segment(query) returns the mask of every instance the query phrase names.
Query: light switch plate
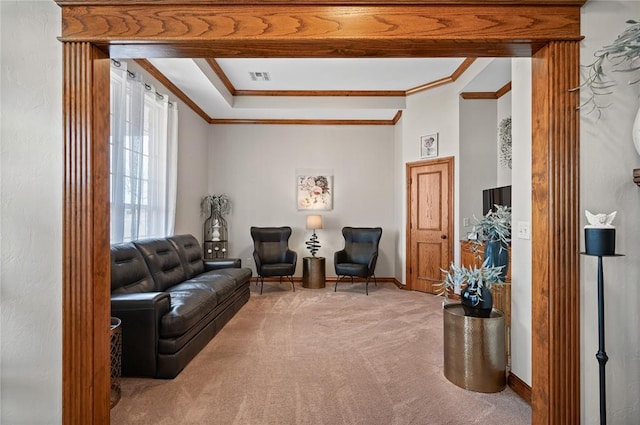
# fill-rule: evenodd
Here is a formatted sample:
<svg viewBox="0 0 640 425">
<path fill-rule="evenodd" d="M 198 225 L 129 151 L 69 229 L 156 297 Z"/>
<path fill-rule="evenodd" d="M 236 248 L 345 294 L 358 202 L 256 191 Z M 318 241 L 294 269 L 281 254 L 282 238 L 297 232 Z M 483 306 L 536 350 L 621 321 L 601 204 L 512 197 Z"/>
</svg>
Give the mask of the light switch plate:
<svg viewBox="0 0 640 425">
<path fill-rule="evenodd" d="M 517 233 L 517 237 L 520 239 L 524 239 L 529 240 L 530 238 L 530 223 L 528 222 L 520 221 L 518 222 Z"/>
</svg>

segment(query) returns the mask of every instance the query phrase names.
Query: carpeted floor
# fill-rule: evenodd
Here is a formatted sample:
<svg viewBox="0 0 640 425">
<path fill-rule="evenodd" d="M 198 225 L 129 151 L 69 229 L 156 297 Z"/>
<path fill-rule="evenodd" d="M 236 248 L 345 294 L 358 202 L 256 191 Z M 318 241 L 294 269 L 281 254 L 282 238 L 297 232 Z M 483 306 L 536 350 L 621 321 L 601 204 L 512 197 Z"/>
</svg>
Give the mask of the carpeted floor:
<svg viewBox="0 0 640 425">
<path fill-rule="evenodd" d="M 331 425 L 486 424 L 508 425 L 530 424 L 530 407 L 510 389 L 492 395 L 466 391 L 449 382 L 443 374 L 442 329 L 442 298 L 415 292 L 401 290 L 390 284 L 370 285 L 370 296 L 365 296 L 363 284 L 341 284 L 335 294 L 331 284 L 324 289 L 306 289 L 297 285 L 296 292 L 291 292 L 290 285 L 265 283 L 263 296 L 252 283 L 251 299 L 194 360 L 173 380 L 122 378 L 122 399 L 111 411 L 111 424 L 136 424 Z"/>
</svg>

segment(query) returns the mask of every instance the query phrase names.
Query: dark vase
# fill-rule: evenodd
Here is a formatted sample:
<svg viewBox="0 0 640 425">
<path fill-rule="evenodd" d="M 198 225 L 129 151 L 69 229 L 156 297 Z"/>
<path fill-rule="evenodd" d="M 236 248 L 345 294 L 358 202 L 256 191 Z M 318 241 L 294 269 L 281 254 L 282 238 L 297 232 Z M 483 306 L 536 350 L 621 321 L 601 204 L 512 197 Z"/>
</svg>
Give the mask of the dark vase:
<svg viewBox="0 0 640 425">
<path fill-rule="evenodd" d="M 488 267 L 502 267 L 500 274 L 500 280 L 505 281 L 508 269 L 508 264 L 509 254 L 507 245 L 499 240 L 487 240 L 484 249 L 484 260 L 490 259 L 487 263 Z"/>
<path fill-rule="evenodd" d="M 493 300 L 491 292 L 485 286 L 481 287 L 479 291 L 476 288 L 470 289 L 468 284 L 461 292 L 461 303 L 466 316 L 486 318 L 490 317 L 493 306 Z"/>
</svg>

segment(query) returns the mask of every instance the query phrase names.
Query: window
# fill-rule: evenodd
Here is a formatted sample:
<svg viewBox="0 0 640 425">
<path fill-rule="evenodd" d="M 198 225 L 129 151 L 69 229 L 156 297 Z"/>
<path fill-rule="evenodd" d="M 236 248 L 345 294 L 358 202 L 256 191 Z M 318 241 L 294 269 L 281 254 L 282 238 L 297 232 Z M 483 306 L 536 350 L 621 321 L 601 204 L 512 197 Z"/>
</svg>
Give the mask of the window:
<svg viewBox="0 0 640 425">
<path fill-rule="evenodd" d="M 168 102 L 168 95 L 157 94 L 154 87 L 144 83 L 139 73 L 135 74 L 128 71 L 126 63 L 113 61 L 111 71 L 111 124 L 110 147 L 110 171 L 111 243 L 124 242 L 143 238 L 168 236 L 174 232 L 177 153 L 177 104 Z"/>
</svg>

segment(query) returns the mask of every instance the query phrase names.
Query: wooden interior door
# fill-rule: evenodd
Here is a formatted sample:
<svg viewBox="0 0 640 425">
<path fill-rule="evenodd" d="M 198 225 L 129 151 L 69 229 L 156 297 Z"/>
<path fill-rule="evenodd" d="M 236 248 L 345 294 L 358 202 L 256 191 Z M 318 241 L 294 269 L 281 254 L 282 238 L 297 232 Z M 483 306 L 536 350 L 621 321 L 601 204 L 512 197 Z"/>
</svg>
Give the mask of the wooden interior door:
<svg viewBox="0 0 640 425">
<path fill-rule="evenodd" d="M 439 285 L 443 278 L 442 269 L 448 269 L 453 255 L 453 173 L 454 161 L 453 157 L 407 164 L 408 193 L 407 252 L 407 280 L 409 289 L 430 293 L 436 293 L 440 290 Z"/>
</svg>

